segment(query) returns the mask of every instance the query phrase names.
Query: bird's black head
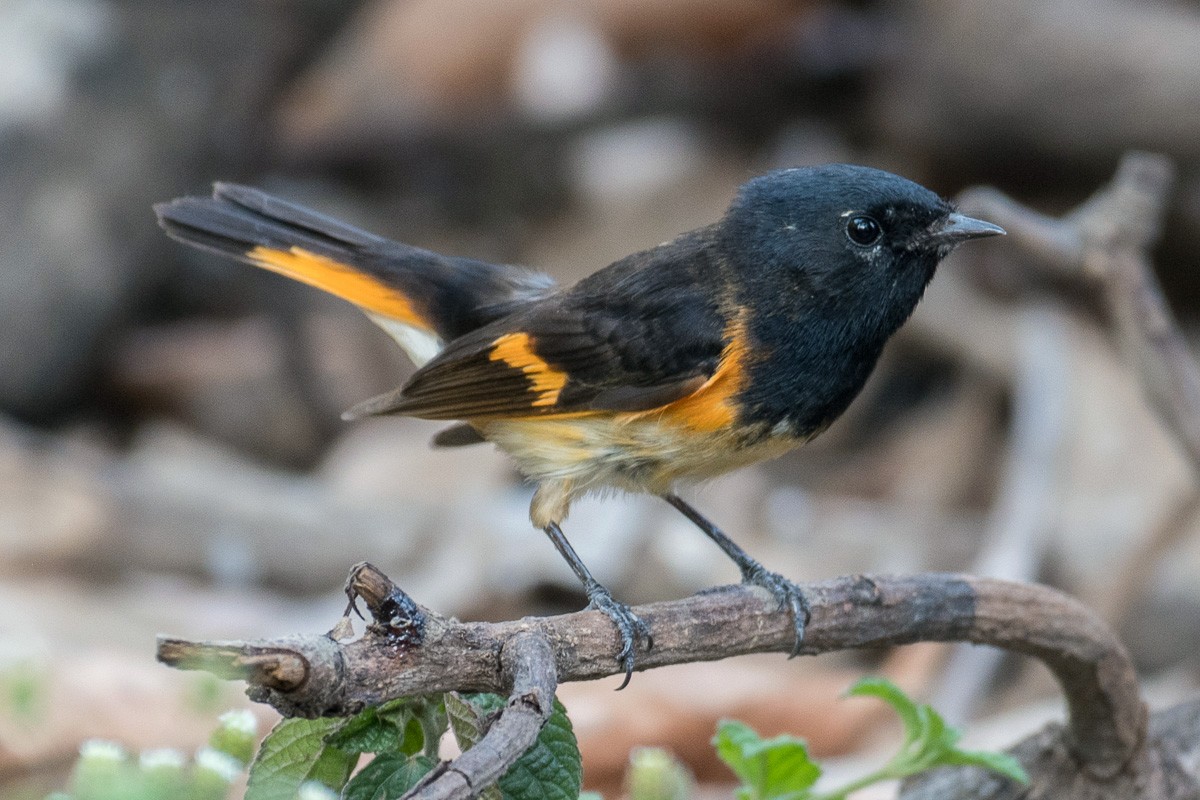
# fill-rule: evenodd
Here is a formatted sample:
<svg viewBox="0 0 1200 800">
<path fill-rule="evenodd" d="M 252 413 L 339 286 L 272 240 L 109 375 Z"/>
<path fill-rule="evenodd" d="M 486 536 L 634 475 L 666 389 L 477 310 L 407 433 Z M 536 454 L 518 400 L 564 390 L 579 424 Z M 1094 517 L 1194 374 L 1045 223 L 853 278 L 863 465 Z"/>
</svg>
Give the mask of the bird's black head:
<svg viewBox="0 0 1200 800">
<path fill-rule="evenodd" d="M 1004 233 L 999 227 L 957 214 L 949 203 L 915 183 L 886 172 L 858 166 L 830 165 L 773 172 L 746 183 L 717 229 L 717 248 L 732 271 L 736 306 L 743 311 L 757 357 L 740 399 L 744 420 L 804 437 L 820 430 L 840 414 L 863 385 L 887 339 L 911 314 L 941 259 L 966 239 Z"/>
<path fill-rule="evenodd" d="M 999 227 L 957 214 L 948 202 L 916 183 L 884 171 L 854 165 L 829 165 L 774 171 L 745 183 L 722 223 L 722 247 L 744 280 L 784 302 L 808 306 L 811 300 L 864 320 L 873 318 L 893 329 L 911 313 L 940 260 L 965 239 L 1004 233 Z"/>
</svg>

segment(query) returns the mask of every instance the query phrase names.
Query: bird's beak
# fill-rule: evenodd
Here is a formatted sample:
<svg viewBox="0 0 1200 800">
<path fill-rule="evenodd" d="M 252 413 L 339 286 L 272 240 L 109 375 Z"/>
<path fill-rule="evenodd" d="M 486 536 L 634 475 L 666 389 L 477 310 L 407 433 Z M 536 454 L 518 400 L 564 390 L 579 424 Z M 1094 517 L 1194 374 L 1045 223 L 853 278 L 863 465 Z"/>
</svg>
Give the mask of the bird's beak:
<svg viewBox="0 0 1200 800">
<path fill-rule="evenodd" d="M 951 213 L 941 222 L 934 225 L 929 231 L 928 240 L 938 245 L 955 245 L 966 240 L 1006 234 L 1004 229 L 994 224 L 957 213 Z"/>
</svg>

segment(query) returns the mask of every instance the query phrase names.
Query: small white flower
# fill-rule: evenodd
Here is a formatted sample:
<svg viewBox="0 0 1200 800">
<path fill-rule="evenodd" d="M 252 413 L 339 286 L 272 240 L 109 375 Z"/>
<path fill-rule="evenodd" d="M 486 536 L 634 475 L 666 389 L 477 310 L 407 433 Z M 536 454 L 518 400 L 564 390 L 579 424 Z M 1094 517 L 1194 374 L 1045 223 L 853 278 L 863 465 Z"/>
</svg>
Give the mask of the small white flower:
<svg viewBox="0 0 1200 800">
<path fill-rule="evenodd" d="M 230 784 L 243 773 L 244 765 L 234 757 L 209 747 L 203 747 L 197 751 L 195 758 L 195 764 L 197 768 L 212 772 Z"/>
<path fill-rule="evenodd" d="M 160 748 L 143 751 L 140 755 L 139 760 L 140 767 L 145 770 L 161 768 L 181 769 L 185 763 L 185 755 L 177 750 L 169 748 Z"/>
<path fill-rule="evenodd" d="M 252 736 L 257 734 L 257 721 L 252 712 L 247 709 L 234 709 L 225 712 L 219 718 L 220 725 L 227 729 Z"/>
<path fill-rule="evenodd" d="M 80 756 L 82 760 L 122 762 L 128 757 L 124 748 L 118 743 L 106 740 L 93 739 L 83 742 L 80 748 Z"/>
<path fill-rule="evenodd" d="M 316 781 L 308 781 L 300 785 L 297 796 L 298 800 L 337 800 L 338 794 L 324 785 Z"/>
</svg>

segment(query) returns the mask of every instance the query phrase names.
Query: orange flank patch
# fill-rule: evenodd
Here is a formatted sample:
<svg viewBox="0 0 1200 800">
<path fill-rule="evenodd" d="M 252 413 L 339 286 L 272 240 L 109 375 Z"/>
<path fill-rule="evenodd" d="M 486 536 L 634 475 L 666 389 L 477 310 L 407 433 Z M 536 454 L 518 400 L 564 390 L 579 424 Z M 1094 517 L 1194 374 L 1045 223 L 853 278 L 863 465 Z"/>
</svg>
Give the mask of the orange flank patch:
<svg viewBox="0 0 1200 800">
<path fill-rule="evenodd" d="M 557 403 L 560 394 L 567 381 L 567 374 L 552 367 L 534 352 L 531 338 L 527 333 L 519 332 L 504 335 L 495 341 L 489 354 L 489 359 L 493 361 L 501 361 L 511 368 L 522 370 L 529 382 L 530 390 L 538 397 L 532 402 L 533 406 L 551 406 Z"/>
<path fill-rule="evenodd" d="M 245 256 L 259 266 L 323 290 L 348 301 L 368 311 L 426 330 L 430 329 L 429 324 L 414 308 L 410 300 L 399 291 L 345 264 L 295 246 L 286 251 L 259 246 L 249 251 Z"/>
<path fill-rule="evenodd" d="M 698 432 L 715 432 L 731 427 L 737 419 L 736 396 L 743 386 L 748 350 L 747 334 L 743 320 L 740 316 L 727 326 L 726 335 L 728 339 L 716 371 L 704 384 L 693 393 L 652 411 L 640 412 L 637 417 L 657 416 L 665 421 L 670 421 Z"/>
</svg>

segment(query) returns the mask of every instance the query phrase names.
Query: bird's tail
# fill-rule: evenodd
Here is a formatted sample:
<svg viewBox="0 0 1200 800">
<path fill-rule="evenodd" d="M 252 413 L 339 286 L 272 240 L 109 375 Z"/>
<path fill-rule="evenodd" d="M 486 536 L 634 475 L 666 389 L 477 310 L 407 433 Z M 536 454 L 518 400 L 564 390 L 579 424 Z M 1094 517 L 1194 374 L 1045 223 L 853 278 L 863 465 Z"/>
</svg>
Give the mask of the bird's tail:
<svg viewBox="0 0 1200 800">
<path fill-rule="evenodd" d="M 187 197 L 154 206 L 161 226 L 174 239 L 274 271 L 326 291 L 355 304 L 399 342 L 419 366 L 434 356 L 447 342 L 504 315 L 554 289 L 550 278 L 521 268 L 441 255 L 380 237 L 253 188 L 217 182 L 212 197 Z"/>
</svg>

